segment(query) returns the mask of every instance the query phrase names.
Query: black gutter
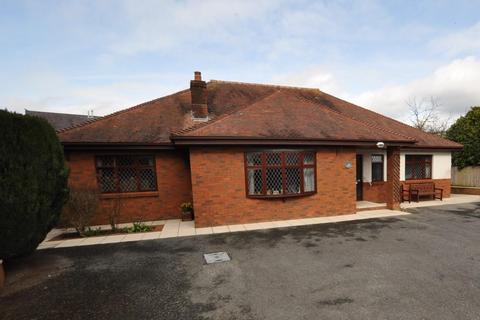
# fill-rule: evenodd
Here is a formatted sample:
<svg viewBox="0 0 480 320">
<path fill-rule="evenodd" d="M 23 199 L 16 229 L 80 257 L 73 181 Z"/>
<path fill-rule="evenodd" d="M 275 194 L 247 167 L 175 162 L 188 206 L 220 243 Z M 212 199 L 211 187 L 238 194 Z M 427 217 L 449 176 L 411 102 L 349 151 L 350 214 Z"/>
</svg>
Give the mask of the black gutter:
<svg viewBox="0 0 480 320">
<path fill-rule="evenodd" d="M 342 146 L 375 146 L 379 141 L 384 142 L 386 146 L 411 146 L 417 141 L 409 140 L 402 141 L 402 140 L 391 141 L 381 140 L 338 140 L 316 139 L 275 139 L 261 138 L 241 137 L 237 138 L 227 137 L 204 137 L 182 136 L 172 136 L 171 138 L 174 144 L 179 146 L 196 145 L 194 146 L 203 145 L 229 146 L 234 145 L 298 145 L 321 146 L 323 145 L 328 146 L 333 146 L 337 145 Z"/>
</svg>

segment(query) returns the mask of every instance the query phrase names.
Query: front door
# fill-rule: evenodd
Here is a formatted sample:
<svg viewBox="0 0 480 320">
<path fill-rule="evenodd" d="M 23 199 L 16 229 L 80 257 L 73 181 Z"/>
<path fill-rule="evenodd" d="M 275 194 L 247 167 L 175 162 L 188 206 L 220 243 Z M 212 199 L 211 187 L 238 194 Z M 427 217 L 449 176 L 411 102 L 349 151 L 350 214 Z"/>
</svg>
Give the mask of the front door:
<svg viewBox="0 0 480 320">
<path fill-rule="evenodd" d="M 363 200 L 363 156 L 361 155 L 356 155 L 356 200 L 359 201 Z"/>
</svg>

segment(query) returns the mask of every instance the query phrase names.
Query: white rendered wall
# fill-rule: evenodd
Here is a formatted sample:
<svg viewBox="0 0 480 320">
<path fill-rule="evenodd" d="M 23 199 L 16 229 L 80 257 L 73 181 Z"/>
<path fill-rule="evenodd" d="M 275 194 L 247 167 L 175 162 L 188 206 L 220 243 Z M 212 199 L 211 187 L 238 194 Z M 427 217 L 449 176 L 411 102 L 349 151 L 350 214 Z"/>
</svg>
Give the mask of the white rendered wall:
<svg viewBox="0 0 480 320">
<path fill-rule="evenodd" d="M 371 161 L 371 155 L 374 154 L 380 154 L 384 155 L 384 176 L 384 181 L 386 181 L 387 175 L 387 165 L 386 152 L 385 150 L 377 149 L 374 149 L 370 150 L 357 150 L 357 154 L 359 154 L 363 155 L 363 182 L 372 182 Z"/>
<path fill-rule="evenodd" d="M 432 179 L 451 179 L 451 152 L 446 152 L 414 151 L 405 151 L 400 152 L 400 180 L 403 181 L 405 180 L 405 154 L 428 155 L 432 155 Z"/>
</svg>

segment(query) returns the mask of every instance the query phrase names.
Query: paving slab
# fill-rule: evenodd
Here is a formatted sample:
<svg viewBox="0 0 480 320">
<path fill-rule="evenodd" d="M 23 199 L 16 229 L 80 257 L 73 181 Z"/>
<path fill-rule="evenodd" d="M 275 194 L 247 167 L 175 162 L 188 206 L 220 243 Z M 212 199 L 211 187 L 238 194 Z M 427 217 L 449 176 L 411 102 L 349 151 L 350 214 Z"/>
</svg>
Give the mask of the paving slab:
<svg viewBox="0 0 480 320">
<path fill-rule="evenodd" d="M 56 246 L 54 247 L 57 248 L 70 247 L 82 245 L 83 241 L 84 243 L 85 238 L 81 238 L 79 239 L 75 239 L 59 241 L 61 242 Z"/>
<path fill-rule="evenodd" d="M 92 245 L 101 244 L 103 240 L 104 241 L 107 236 L 94 236 L 96 237 L 92 237 L 84 238 L 86 239 L 79 244 L 81 245 Z"/>
<path fill-rule="evenodd" d="M 166 222 L 166 220 L 156 220 L 154 221 L 150 221 L 152 226 L 160 225 L 164 225 Z"/>
<path fill-rule="evenodd" d="M 162 232 L 160 236 L 160 239 L 170 238 L 174 238 L 178 237 L 178 233 L 164 233 Z"/>
<path fill-rule="evenodd" d="M 54 229 L 49 232 L 45 238 L 45 241 L 49 241 L 51 239 L 55 238 L 55 237 L 64 233 L 65 233 L 65 230 L 61 229 Z"/>
<path fill-rule="evenodd" d="M 175 219 L 175 220 L 170 221 L 170 220 L 166 222 L 162 230 L 160 238 L 167 238 L 174 237 L 178 236 L 180 224 L 180 220 Z"/>
<path fill-rule="evenodd" d="M 143 236 L 141 240 L 146 240 L 159 239 L 161 234 L 161 232 L 145 232 L 147 233 L 143 233 Z"/>
<path fill-rule="evenodd" d="M 230 232 L 230 231 L 228 227 L 229 226 L 216 226 L 212 227 L 213 234 L 214 233 L 216 234 L 221 233 L 226 233 Z"/>
<path fill-rule="evenodd" d="M 120 242 L 121 242 L 126 235 L 127 234 L 121 234 L 117 235 L 113 235 L 107 236 L 102 240 L 101 244 L 113 243 Z"/>
<path fill-rule="evenodd" d="M 246 231 L 246 229 L 244 225 L 240 224 L 236 225 L 228 225 L 228 227 L 231 233 L 232 232 L 237 232 Z"/>
<path fill-rule="evenodd" d="M 191 227 L 193 228 L 180 228 L 178 234 L 179 237 L 184 236 L 192 236 L 196 234 L 195 229 L 195 228 Z"/>
<path fill-rule="evenodd" d="M 195 235 L 195 226 L 194 221 L 181 221 L 179 225 L 178 236 L 190 236 Z"/>
<path fill-rule="evenodd" d="M 283 221 L 273 221 L 272 224 L 275 228 L 280 228 L 287 227 L 291 226 L 289 222 L 289 220 L 285 220 Z"/>
<path fill-rule="evenodd" d="M 142 233 L 132 233 L 134 234 L 129 234 L 125 235 L 125 236 L 121 241 L 121 242 L 138 241 L 142 240 L 142 237 L 145 235 Z"/>
<path fill-rule="evenodd" d="M 167 220 L 166 220 L 165 224 L 168 225 L 178 225 L 183 221 L 180 219 L 169 219 Z"/>
<path fill-rule="evenodd" d="M 260 222 L 256 223 L 246 223 L 243 225 L 247 231 L 256 230 L 268 229 L 269 228 L 268 224 L 266 224 L 263 222 Z"/>
<path fill-rule="evenodd" d="M 213 234 L 213 232 L 212 227 L 204 227 L 202 228 L 197 228 L 195 229 L 195 233 L 196 235 L 200 235 Z"/>
<path fill-rule="evenodd" d="M 401 203 L 401 208 L 405 209 L 412 208 L 426 207 L 435 206 L 440 206 L 454 204 L 464 204 L 471 203 L 480 202 L 480 196 L 478 195 L 455 194 L 451 194 L 450 198 L 444 198 L 442 201 L 437 199 L 437 200 L 414 202 L 409 203 L 405 202 Z"/>
<path fill-rule="evenodd" d="M 289 220 L 288 222 L 290 226 L 299 226 L 304 224 L 304 223 L 302 219 L 292 219 L 294 220 Z"/>
<path fill-rule="evenodd" d="M 180 221 L 179 226 L 181 228 L 194 228 L 195 226 L 195 222 L 193 221 Z"/>
<path fill-rule="evenodd" d="M 40 244 L 37 249 L 43 249 L 54 248 L 56 247 L 64 241 L 45 241 Z"/>
</svg>

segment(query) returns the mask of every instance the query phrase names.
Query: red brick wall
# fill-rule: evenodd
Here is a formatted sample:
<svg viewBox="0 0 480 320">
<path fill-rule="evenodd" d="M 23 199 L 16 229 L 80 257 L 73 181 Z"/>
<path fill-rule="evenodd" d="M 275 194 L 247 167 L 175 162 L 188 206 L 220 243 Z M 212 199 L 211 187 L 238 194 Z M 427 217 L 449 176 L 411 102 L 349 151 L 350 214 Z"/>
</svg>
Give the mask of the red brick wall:
<svg viewBox="0 0 480 320">
<path fill-rule="evenodd" d="M 387 183 L 385 182 L 372 182 L 371 184 L 369 183 L 363 183 L 363 200 L 368 201 L 379 203 L 385 203 L 386 201 L 386 193 Z"/>
<path fill-rule="evenodd" d="M 480 187 L 466 187 L 456 186 L 452 186 L 451 189 L 451 193 L 456 194 L 463 194 L 476 195 L 480 195 Z"/>
<path fill-rule="evenodd" d="M 181 202 L 192 201 L 191 188 L 190 172 L 188 164 L 188 155 L 178 151 L 162 151 L 155 154 L 158 192 L 127 193 L 121 194 L 123 208 L 121 213 L 120 222 L 131 222 L 139 219 L 144 221 L 165 219 L 170 218 L 181 218 L 180 206 Z M 72 152 L 68 153 L 68 162 L 70 170 L 69 186 L 74 187 L 97 186 L 94 158 L 96 153 L 88 152 Z M 101 210 L 111 204 L 111 195 L 102 195 L 101 207 L 97 213 L 92 224 L 108 224 L 108 216 L 106 212 Z"/>
<path fill-rule="evenodd" d="M 246 197 L 244 163 L 244 150 L 237 148 L 222 149 L 218 148 L 192 148 L 190 152 L 191 173 L 196 226 L 200 227 L 274 220 L 290 219 L 343 214 L 351 214 L 355 212 L 355 151 L 351 149 L 322 149 L 317 151 L 317 191 L 315 195 L 297 198 L 289 198 L 284 201 L 279 199 L 251 199 Z M 344 163 L 348 160 L 353 164 L 353 168 L 348 169 L 344 168 Z"/>
<path fill-rule="evenodd" d="M 443 190 L 443 197 L 450 197 L 451 191 L 451 179 L 426 179 L 422 180 L 411 180 L 401 181 L 402 185 L 406 185 L 414 183 L 430 182 L 434 182 L 435 183 L 435 187 L 444 189 Z"/>
<path fill-rule="evenodd" d="M 371 186 L 370 183 L 363 183 L 363 200 L 379 203 L 386 203 L 386 190 L 387 186 L 386 182 L 373 182 Z M 451 192 L 450 179 L 432 179 L 430 180 L 415 180 L 401 181 L 402 184 L 416 183 L 429 181 L 434 182 L 436 187 L 443 188 L 444 192 L 444 197 L 450 197 Z"/>
</svg>

